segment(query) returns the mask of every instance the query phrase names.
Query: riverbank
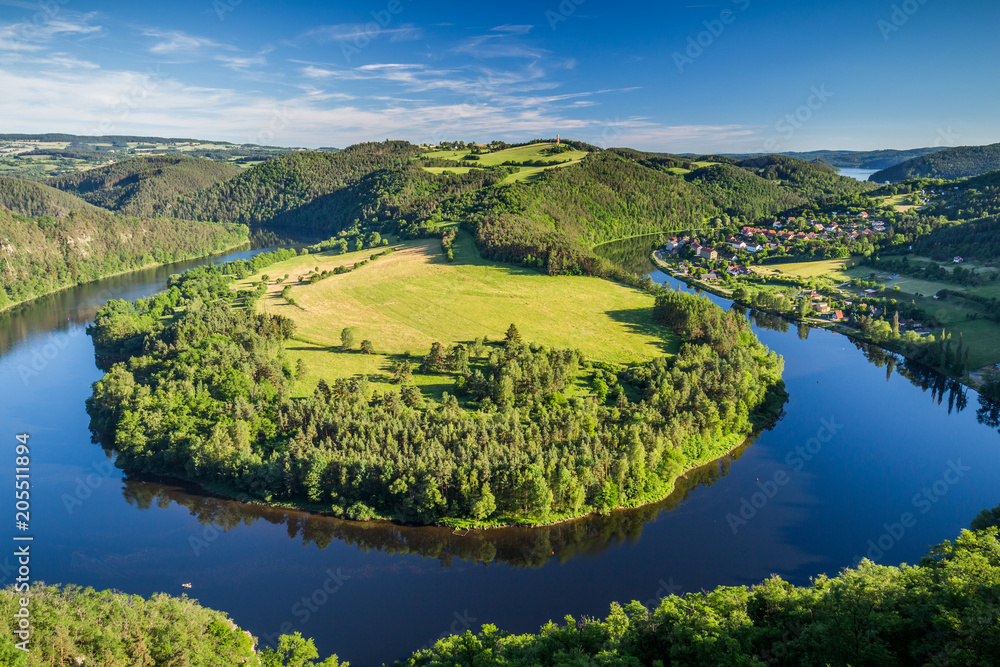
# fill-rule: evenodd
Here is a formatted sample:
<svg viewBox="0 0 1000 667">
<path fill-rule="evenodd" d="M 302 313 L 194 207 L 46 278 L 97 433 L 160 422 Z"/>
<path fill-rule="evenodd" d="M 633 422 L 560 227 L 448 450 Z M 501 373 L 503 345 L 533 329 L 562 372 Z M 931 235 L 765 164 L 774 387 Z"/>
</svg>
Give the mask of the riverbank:
<svg viewBox="0 0 1000 667">
<path fill-rule="evenodd" d="M 825 329 L 868 344 L 876 346 L 910 360 L 920 363 L 904 350 L 882 341 L 877 341 L 860 330 L 839 323 L 813 318 L 790 318 L 787 313 L 765 310 L 764 311 L 793 323 L 806 325 L 816 329 Z M 742 302 L 734 298 L 733 292 L 713 285 L 707 281 L 699 280 L 688 275 L 675 271 L 671 265 L 660 258 L 656 250 L 650 253 L 650 261 L 658 268 L 671 277 L 688 285 L 749 308 L 756 308 L 750 304 Z M 941 373 L 967 387 L 978 391 L 982 385 L 983 379 L 982 374 L 973 372 L 959 376 L 949 373 Z"/>
<path fill-rule="evenodd" d="M 29 298 L 13 302 L 9 302 L 0 308 L 0 312 L 9 311 L 20 306 L 30 305 L 34 301 L 67 290 L 92 284 L 107 279 L 168 265 L 175 263 L 220 256 L 244 249 L 249 249 L 250 244 L 249 237 L 239 243 L 210 251 L 206 253 L 197 253 L 178 257 L 166 262 L 153 262 L 119 271 L 110 272 L 82 281 L 65 284 L 43 292 L 35 294 Z"/>
</svg>

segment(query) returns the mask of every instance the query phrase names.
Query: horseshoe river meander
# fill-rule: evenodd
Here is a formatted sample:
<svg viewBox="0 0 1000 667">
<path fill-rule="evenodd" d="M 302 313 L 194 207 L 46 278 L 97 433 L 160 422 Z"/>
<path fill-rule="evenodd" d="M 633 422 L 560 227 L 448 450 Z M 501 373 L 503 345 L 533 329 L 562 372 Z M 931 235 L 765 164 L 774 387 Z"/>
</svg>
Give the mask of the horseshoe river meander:
<svg viewBox="0 0 1000 667">
<path fill-rule="evenodd" d="M 137 298 L 162 289 L 168 275 L 195 264 L 247 255 L 249 251 L 220 258 L 142 271 L 59 292 L 0 315 L 0 437 L 14 444 L 15 433 L 30 432 L 32 446 L 33 579 L 142 593 L 187 593 L 205 605 L 222 610 L 263 641 L 293 629 L 315 638 L 322 655 L 333 652 L 356 665 L 391 663 L 445 634 L 492 623 L 515 632 L 533 631 L 546 621 L 572 615 L 606 615 L 611 601 L 652 601 L 664 594 L 756 582 L 774 573 L 800 585 L 819 573 L 834 574 L 863 555 L 886 564 L 917 561 L 929 545 L 955 537 L 980 509 L 1000 503 L 1000 439 L 997 410 L 981 405 L 977 395 L 879 350 L 864 349 L 843 336 L 751 314 L 758 337 L 784 357 L 789 401 L 781 421 L 724 459 L 688 474 L 673 496 L 655 505 L 538 529 L 504 529 L 459 535 L 445 529 L 356 523 L 212 498 L 172 481 L 127 478 L 90 437 L 84 403 L 100 374 L 85 327 L 107 298 Z M 674 282 L 643 261 L 647 246 L 616 249 L 659 281 Z M 0 464 L 0 486 L 12 488 L 15 468 L 13 446 Z M 0 555 L 0 586 L 13 581 L 11 562 Z"/>
</svg>

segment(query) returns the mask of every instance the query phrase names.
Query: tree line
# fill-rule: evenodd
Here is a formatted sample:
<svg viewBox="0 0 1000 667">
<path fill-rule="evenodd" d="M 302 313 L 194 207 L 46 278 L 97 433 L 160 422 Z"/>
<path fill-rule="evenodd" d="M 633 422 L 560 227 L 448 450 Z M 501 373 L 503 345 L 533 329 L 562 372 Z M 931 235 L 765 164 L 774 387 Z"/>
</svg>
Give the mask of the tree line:
<svg viewBox="0 0 1000 667">
<path fill-rule="evenodd" d="M 294 334 L 294 323 L 285 318 L 255 313 L 244 306 L 251 293 L 230 291 L 231 268 L 205 267 L 172 278 L 168 292 L 133 303 L 112 300 L 99 314 L 90 332 L 110 371 L 96 384 L 88 406 L 94 433 L 119 452 L 118 462 L 124 469 L 173 474 L 215 485 L 236 497 L 295 503 L 354 519 L 384 517 L 420 523 L 536 522 L 641 504 L 666 496 L 678 474 L 698 462 L 717 458 L 777 414 L 785 398 L 781 379 L 782 361 L 752 337 L 743 318 L 725 314 L 713 305 L 693 309 L 691 337 L 677 357 L 611 371 L 594 365 L 572 350 L 554 350 L 522 341 L 513 326 L 503 341 L 436 344 L 421 363 L 423 372 L 437 374 L 454 387 L 439 402 L 427 398 L 400 373 L 401 390 L 374 391 L 365 378 L 322 379 L 308 399 L 289 399 L 291 384 L 303 375 L 286 357 L 281 346 Z M 684 296 L 657 304 L 660 315 L 674 307 L 692 308 Z"/>
</svg>

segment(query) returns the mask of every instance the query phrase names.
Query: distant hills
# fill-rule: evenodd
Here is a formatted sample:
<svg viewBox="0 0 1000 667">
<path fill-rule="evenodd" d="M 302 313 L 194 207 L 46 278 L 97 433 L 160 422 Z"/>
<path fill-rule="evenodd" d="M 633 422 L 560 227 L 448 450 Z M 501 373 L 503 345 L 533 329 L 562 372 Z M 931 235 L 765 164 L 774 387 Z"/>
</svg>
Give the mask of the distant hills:
<svg viewBox="0 0 1000 667">
<path fill-rule="evenodd" d="M 821 160 L 839 169 L 847 168 L 866 169 L 884 169 L 908 160 L 947 149 L 940 147 L 927 147 L 914 149 L 900 150 L 848 151 L 823 150 L 804 152 L 785 152 L 777 154 L 809 162 Z M 733 154 L 726 156 L 738 160 L 760 157 L 768 154 Z"/>
<path fill-rule="evenodd" d="M 64 218 L 71 210 L 86 209 L 97 209 L 85 201 L 71 194 L 65 193 L 50 186 L 32 181 L 16 178 L 0 177 L 0 206 L 18 214 L 31 217 L 49 216 L 56 218 Z"/>
<path fill-rule="evenodd" d="M 1000 143 L 983 146 L 966 146 L 946 149 L 908 160 L 875 173 L 869 179 L 875 182 L 897 182 L 918 178 L 938 178 L 947 180 L 977 176 L 1000 169 Z"/>
<path fill-rule="evenodd" d="M 240 167 L 222 162 L 179 156 L 151 156 L 127 160 L 110 165 L 52 179 L 47 183 L 57 189 L 74 195 L 90 203 L 125 215 L 140 216 L 163 215 L 178 197 L 229 179 L 244 171 Z"/>
</svg>

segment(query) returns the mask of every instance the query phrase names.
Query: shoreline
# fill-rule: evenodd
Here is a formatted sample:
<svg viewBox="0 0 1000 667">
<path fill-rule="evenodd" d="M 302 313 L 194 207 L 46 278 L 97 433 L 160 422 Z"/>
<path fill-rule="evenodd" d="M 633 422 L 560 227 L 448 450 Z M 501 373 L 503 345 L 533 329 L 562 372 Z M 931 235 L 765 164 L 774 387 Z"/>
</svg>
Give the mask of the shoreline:
<svg viewBox="0 0 1000 667">
<path fill-rule="evenodd" d="M 192 256 L 163 263 L 152 263 L 137 267 L 100 276 L 87 281 L 70 284 L 37 294 L 27 299 L 11 303 L 0 309 L 0 313 L 6 312 L 12 309 L 29 304 L 44 297 L 77 287 L 82 287 L 111 278 L 125 275 L 153 268 L 157 268 L 176 263 L 189 261 L 227 254 L 250 244 L 249 237 L 246 241 L 210 253 Z"/>
<path fill-rule="evenodd" d="M 122 468 L 124 473 L 164 480 L 171 480 L 195 487 L 207 496 L 248 505 L 278 510 L 292 510 L 356 524 L 374 523 L 413 528 L 443 528 L 458 532 L 484 531 L 517 528 L 533 529 L 550 527 L 583 519 L 596 515 L 609 515 L 616 512 L 636 509 L 664 501 L 677 490 L 677 482 L 693 471 L 720 461 L 753 440 L 763 429 L 755 429 L 748 434 L 738 437 L 734 442 L 725 444 L 722 452 L 711 454 L 709 458 L 692 461 L 668 482 L 663 481 L 667 489 L 662 495 L 631 505 L 621 505 L 606 512 L 593 509 L 583 514 L 557 518 L 551 521 L 537 522 L 513 522 L 463 525 L 440 522 L 426 524 L 413 523 L 394 518 L 378 517 L 362 521 L 336 515 L 318 505 L 290 502 L 268 502 L 257 499 L 241 499 L 235 494 L 225 485 L 187 478 L 181 475 L 172 473 L 130 471 Z M 780 416 L 780 409 L 769 421 L 776 421 Z"/>
<path fill-rule="evenodd" d="M 830 331 L 846 337 L 850 340 L 876 346 L 886 351 L 900 356 L 915 363 L 920 363 L 899 350 L 867 339 L 863 332 L 845 327 L 834 322 L 824 323 L 789 318 L 783 313 L 778 313 L 764 310 L 769 314 L 781 317 L 791 323 L 803 324 L 812 328 Z M 653 250 L 649 256 L 650 260 L 657 268 L 671 277 L 697 289 L 708 292 L 719 297 L 748 308 L 753 306 L 736 301 L 731 294 L 702 281 L 678 274 L 657 256 L 657 251 Z M 969 374 L 964 377 L 960 378 L 934 370 L 942 375 L 978 392 L 979 386 Z"/>
</svg>

